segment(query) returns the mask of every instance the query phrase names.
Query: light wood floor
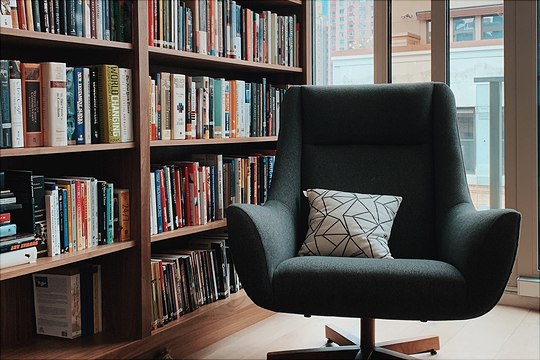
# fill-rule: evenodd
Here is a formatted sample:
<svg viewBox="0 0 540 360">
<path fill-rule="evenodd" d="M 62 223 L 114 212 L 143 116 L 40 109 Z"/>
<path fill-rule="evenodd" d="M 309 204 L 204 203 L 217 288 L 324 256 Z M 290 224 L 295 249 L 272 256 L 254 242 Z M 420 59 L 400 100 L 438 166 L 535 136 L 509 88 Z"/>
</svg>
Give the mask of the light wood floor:
<svg viewBox="0 0 540 360">
<path fill-rule="evenodd" d="M 498 305 L 489 313 L 479 318 L 465 321 L 422 322 L 377 320 L 376 324 L 377 342 L 427 335 L 439 335 L 442 349 L 434 356 L 426 354 L 416 356 L 423 359 L 540 359 L 540 312 L 531 310 L 503 305 Z M 281 350 L 324 346 L 324 325 L 330 323 L 338 325 L 352 333 L 358 333 L 358 319 L 317 317 L 307 318 L 298 315 L 276 314 L 189 356 L 188 359 L 266 359 L 266 352 Z"/>
</svg>

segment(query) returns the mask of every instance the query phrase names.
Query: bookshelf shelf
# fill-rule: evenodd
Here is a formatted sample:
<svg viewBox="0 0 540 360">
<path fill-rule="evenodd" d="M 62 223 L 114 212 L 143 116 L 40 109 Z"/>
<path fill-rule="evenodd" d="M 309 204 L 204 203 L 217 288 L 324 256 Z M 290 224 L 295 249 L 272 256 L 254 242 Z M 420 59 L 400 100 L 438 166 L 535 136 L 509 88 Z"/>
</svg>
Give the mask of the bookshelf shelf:
<svg viewBox="0 0 540 360">
<path fill-rule="evenodd" d="M 191 68 L 214 70 L 218 68 L 221 70 L 238 70 L 256 72 L 290 74 L 303 74 L 303 69 L 299 67 L 295 67 L 273 64 L 261 63 L 243 60 L 200 54 L 191 52 L 153 47 L 148 47 L 150 62 L 165 65 L 183 66 Z"/>
<path fill-rule="evenodd" d="M 205 139 L 183 140 L 159 140 L 151 141 L 150 147 L 161 147 L 184 146 L 218 145 L 229 144 L 249 144 L 258 143 L 277 142 L 277 136 L 269 136 L 267 137 L 234 138 L 216 139 Z"/>
<path fill-rule="evenodd" d="M 73 36 L 58 34 L 52 34 L 34 31 L 6 28 L 0 28 L 0 33 L 2 40 L 2 46 L 14 43 L 18 44 L 20 46 L 45 46 L 56 48 L 74 48 L 79 50 L 82 48 L 101 48 L 121 50 L 132 50 L 133 47 L 131 43 L 113 41 L 109 41 Z"/>
<path fill-rule="evenodd" d="M 155 242 L 164 240 L 172 238 L 180 237 L 184 236 L 222 228 L 226 227 L 226 220 L 219 220 L 212 222 L 210 222 L 204 225 L 194 226 L 185 226 L 185 227 L 151 236 L 151 242 Z"/>
<path fill-rule="evenodd" d="M 0 281 L 2 281 L 13 278 L 69 264 L 76 263 L 83 260 L 116 252 L 135 247 L 135 241 L 129 241 L 125 242 L 120 242 L 107 245 L 103 245 L 80 251 L 74 254 L 64 254 L 53 257 L 48 257 L 40 258 L 34 263 L 11 267 L 0 270 Z"/>
<path fill-rule="evenodd" d="M 71 153 L 80 152 L 92 152 L 97 151 L 118 150 L 135 148 L 136 145 L 133 141 L 128 143 L 98 144 L 61 146 L 55 147 L 44 147 L 22 148 L 0 149 L 0 157 L 5 158 L 10 157 L 29 156 L 53 154 Z"/>
</svg>

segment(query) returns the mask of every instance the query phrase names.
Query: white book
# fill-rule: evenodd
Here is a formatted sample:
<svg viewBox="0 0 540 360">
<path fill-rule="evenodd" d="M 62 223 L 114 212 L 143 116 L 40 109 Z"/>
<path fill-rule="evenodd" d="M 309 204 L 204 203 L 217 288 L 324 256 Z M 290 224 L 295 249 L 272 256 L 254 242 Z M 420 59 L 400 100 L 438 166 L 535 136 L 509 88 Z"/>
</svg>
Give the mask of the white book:
<svg viewBox="0 0 540 360">
<path fill-rule="evenodd" d="M 44 146 L 67 146 L 67 107 L 66 84 L 66 63 L 45 62 L 41 64 L 42 70 L 42 82 L 43 130 Z"/>
<path fill-rule="evenodd" d="M 198 30 L 200 31 L 195 31 L 198 48 L 198 53 L 203 54 L 207 54 L 207 35 L 206 31 L 202 31 Z"/>
<path fill-rule="evenodd" d="M 172 139 L 185 139 L 186 137 L 185 131 L 186 113 L 186 97 L 185 90 L 186 88 L 185 75 L 181 74 L 171 74 L 171 104 L 172 110 L 171 125 Z"/>
<path fill-rule="evenodd" d="M 84 129 L 84 139 L 85 144 L 91 144 L 91 138 L 92 134 L 91 127 L 92 123 L 91 112 L 91 97 L 90 74 L 90 69 L 84 66 L 83 71 L 83 107 Z"/>
<path fill-rule="evenodd" d="M 236 93 L 237 91 L 236 97 L 237 129 L 237 137 L 246 137 L 245 128 L 245 120 L 244 116 L 245 106 L 245 81 L 241 80 L 236 80 Z"/>
<path fill-rule="evenodd" d="M 32 274 L 34 291 L 34 297 L 36 328 L 38 334 L 54 336 L 66 338 L 73 338 L 81 336 L 81 306 L 80 275 L 77 269 L 74 268 L 63 271 L 59 270 L 52 273 L 40 273 Z"/>
<path fill-rule="evenodd" d="M 20 61 L 16 60 L 9 60 L 9 83 L 10 105 L 11 126 L 12 144 L 12 148 L 19 148 L 24 147 L 24 129 L 23 120 L 22 97 L 22 89 L 20 65 Z"/>
<path fill-rule="evenodd" d="M 133 135 L 133 110 L 132 75 L 132 70 L 125 68 L 119 68 L 120 88 L 120 112 L 121 134 L 121 142 L 131 142 L 134 140 Z"/>
<path fill-rule="evenodd" d="M 29 248 L 21 249 L 0 254 L 0 269 L 3 269 L 9 267 L 31 263 L 35 263 L 37 258 L 37 247 L 31 247 Z"/>
<path fill-rule="evenodd" d="M 84 21 L 83 22 L 84 26 L 83 29 L 83 33 L 84 37 L 89 38 L 91 38 L 91 13 L 90 0 L 83 0 L 83 17 Z"/>
<path fill-rule="evenodd" d="M 150 176 L 150 217 L 151 231 L 151 235 L 157 234 L 158 233 L 157 224 L 156 196 L 155 181 L 155 173 L 151 171 Z"/>
<path fill-rule="evenodd" d="M 223 132 L 225 121 L 225 79 L 221 78 L 215 78 L 214 81 L 214 96 L 213 100 L 214 114 L 214 138 L 223 138 Z"/>
<path fill-rule="evenodd" d="M 58 188 L 53 190 L 45 190 L 45 207 L 47 230 L 47 242 L 48 256 L 55 256 L 60 254 L 60 230 L 59 225 L 58 192 Z"/>
<path fill-rule="evenodd" d="M 95 9 L 96 15 L 95 13 L 96 21 L 96 38 L 102 40 L 103 40 L 103 9 L 102 2 L 98 0 L 95 1 L 95 5 L 96 11 Z"/>
</svg>

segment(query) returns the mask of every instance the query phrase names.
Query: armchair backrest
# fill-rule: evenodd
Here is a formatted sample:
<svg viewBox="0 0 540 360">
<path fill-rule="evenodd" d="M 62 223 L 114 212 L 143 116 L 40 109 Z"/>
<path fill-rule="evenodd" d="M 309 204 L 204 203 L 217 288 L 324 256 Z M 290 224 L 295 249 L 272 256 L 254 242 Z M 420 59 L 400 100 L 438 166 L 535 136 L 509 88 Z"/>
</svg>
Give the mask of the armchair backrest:
<svg viewBox="0 0 540 360">
<path fill-rule="evenodd" d="M 447 210 L 457 203 L 470 202 L 457 128 L 454 96 L 447 85 L 437 83 L 347 86 L 302 86 L 289 89 L 282 107 L 282 118 L 276 165 L 270 198 L 278 199 L 299 210 L 300 229 L 306 229 L 306 212 L 300 210 L 302 201 L 301 191 L 310 188 L 321 188 L 373 194 L 387 194 L 403 196 L 403 200 L 394 223 L 389 244 L 395 258 L 436 258 L 437 223 Z M 300 233 L 298 241 L 303 240 Z"/>
</svg>

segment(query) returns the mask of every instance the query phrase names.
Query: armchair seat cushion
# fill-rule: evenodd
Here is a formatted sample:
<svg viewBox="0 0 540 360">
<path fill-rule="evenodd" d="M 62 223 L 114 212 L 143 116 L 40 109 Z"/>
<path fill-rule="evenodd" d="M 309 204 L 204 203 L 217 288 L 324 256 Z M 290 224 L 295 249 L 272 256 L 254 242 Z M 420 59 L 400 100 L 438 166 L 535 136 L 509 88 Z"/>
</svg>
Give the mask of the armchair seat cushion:
<svg viewBox="0 0 540 360">
<path fill-rule="evenodd" d="M 316 257 L 295 257 L 282 262 L 275 270 L 272 282 L 277 308 L 281 311 L 309 315 L 338 316 L 369 318 L 419 320 L 448 320 L 459 319 L 466 316 L 467 293 L 465 280 L 460 272 L 452 265 L 435 260 L 350 258 L 342 258 L 318 256 Z"/>
</svg>

